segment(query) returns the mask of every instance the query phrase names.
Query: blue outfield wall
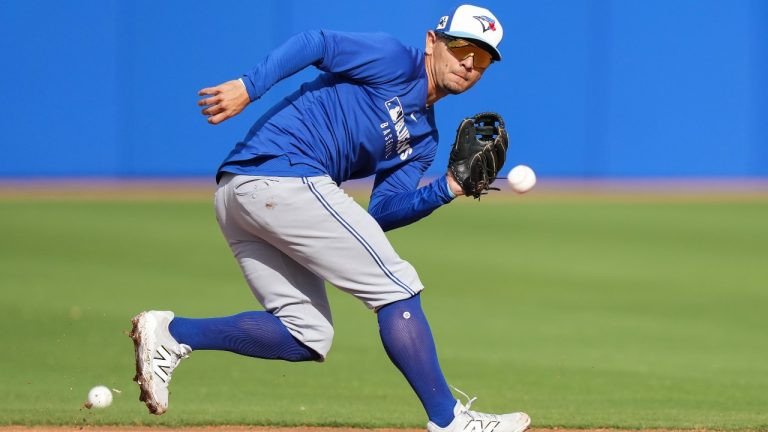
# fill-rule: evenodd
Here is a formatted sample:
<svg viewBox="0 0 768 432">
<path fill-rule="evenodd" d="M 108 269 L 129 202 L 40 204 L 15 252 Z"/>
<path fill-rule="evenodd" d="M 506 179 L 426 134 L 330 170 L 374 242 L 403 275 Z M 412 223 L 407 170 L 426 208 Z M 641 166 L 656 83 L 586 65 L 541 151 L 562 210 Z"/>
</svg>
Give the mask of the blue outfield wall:
<svg viewBox="0 0 768 432">
<path fill-rule="evenodd" d="M 541 175 L 580 178 L 657 177 L 767 177 L 768 167 L 768 0 L 488 0 L 476 3 L 492 8 L 504 26 L 503 61 L 492 66 L 478 85 L 464 95 L 448 97 L 436 105 L 442 149 L 429 174 L 443 172 L 457 123 L 465 115 L 493 109 L 506 117 L 513 145 L 506 169 L 517 163 L 531 164 Z M 0 176 L 101 176 L 120 177 L 212 175 L 221 159 L 264 111 L 318 71 L 310 68 L 279 84 L 237 118 L 215 127 L 207 124 L 195 104 L 197 89 L 240 76 L 289 36 L 305 29 L 326 28 L 350 31 L 385 31 L 399 36 L 406 44 L 423 47 L 425 32 L 455 3 L 437 0 L 372 2 L 357 0 L 322 2 L 304 0 L 211 2 L 128 0 L 0 0 L 3 94 L 0 142 Z"/>
</svg>

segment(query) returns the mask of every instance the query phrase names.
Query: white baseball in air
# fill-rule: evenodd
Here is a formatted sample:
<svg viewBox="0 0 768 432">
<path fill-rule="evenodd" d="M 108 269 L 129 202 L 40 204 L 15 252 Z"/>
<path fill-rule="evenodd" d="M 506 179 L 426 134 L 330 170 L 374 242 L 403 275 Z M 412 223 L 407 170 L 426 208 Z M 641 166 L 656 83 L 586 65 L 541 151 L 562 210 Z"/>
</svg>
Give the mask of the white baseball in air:
<svg viewBox="0 0 768 432">
<path fill-rule="evenodd" d="M 86 408 L 106 408 L 112 403 L 113 397 L 112 393 L 109 388 L 99 385 L 101 386 L 96 386 L 91 389 L 88 394 L 88 400 L 86 404 Z"/>
<path fill-rule="evenodd" d="M 534 171 L 529 166 L 523 165 L 517 165 L 507 174 L 507 179 L 512 189 L 516 192 L 521 194 L 527 192 L 533 188 L 536 183 L 536 176 Z"/>
</svg>

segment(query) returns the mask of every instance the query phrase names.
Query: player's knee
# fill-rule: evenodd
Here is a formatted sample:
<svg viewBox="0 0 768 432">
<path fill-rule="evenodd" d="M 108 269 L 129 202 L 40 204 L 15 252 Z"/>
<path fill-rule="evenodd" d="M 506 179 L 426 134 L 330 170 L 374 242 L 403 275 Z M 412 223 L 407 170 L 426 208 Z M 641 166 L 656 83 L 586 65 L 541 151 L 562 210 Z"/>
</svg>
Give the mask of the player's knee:
<svg viewBox="0 0 768 432">
<path fill-rule="evenodd" d="M 317 342 L 314 344 L 317 348 L 317 350 L 323 360 L 326 357 L 331 348 L 333 342 L 334 334 L 334 329 L 331 324 L 325 323 L 319 330 L 317 334 L 318 338 Z"/>
<path fill-rule="evenodd" d="M 301 348 L 284 354 L 283 359 L 290 362 L 318 361 L 325 358 L 311 348 L 303 344 Z"/>
<path fill-rule="evenodd" d="M 281 315 L 276 315 L 298 343 L 304 348 L 304 353 L 299 350 L 293 350 L 289 353 L 282 353 L 285 359 L 291 361 L 299 361 L 316 360 L 321 361 L 325 358 L 331 347 L 334 335 L 334 329 L 330 318 L 320 313 L 315 309 L 302 304 L 281 308 Z"/>
<path fill-rule="evenodd" d="M 310 360 L 319 361 L 323 361 L 326 357 L 331 348 L 334 336 L 334 327 L 329 323 L 316 323 L 311 327 L 311 331 L 306 331 L 298 338 L 299 342 L 307 349 L 306 352 L 297 352 L 291 355 L 290 361 L 306 361 Z"/>
</svg>

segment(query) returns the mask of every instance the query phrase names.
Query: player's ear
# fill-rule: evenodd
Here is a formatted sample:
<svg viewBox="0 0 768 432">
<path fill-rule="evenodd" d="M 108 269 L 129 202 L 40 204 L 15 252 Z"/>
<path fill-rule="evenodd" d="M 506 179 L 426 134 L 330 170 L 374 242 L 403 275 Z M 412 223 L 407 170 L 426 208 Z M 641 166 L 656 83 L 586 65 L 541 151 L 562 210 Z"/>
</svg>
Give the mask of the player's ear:
<svg viewBox="0 0 768 432">
<path fill-rule="evenodd" d="M 425 50 L 425 54 L 428 55 L 432 55 L 434 51 L 434 47 L 437 42 L 437 36 L 435 32 L 431 30 L 429 30 L 426 35 Z"/>
</svg>

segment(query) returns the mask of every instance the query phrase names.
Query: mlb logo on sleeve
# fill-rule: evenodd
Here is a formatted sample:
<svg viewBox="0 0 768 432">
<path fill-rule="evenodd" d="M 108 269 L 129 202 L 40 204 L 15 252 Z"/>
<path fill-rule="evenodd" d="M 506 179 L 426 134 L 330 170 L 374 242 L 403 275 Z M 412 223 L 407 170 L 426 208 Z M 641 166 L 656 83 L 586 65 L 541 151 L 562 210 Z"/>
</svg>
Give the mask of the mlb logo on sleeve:
<svg viewBox="0 0 768 432">
<path fill-rule="evenodd" d="M 395 123 L 403 118 L 404 114 L 402 106 L 400 101 L 398 97 L 395 97 L 391 99 L 386 101 L 385 105 L 389 113 L 391 119 L 393 123 Z"/>
</svg>

